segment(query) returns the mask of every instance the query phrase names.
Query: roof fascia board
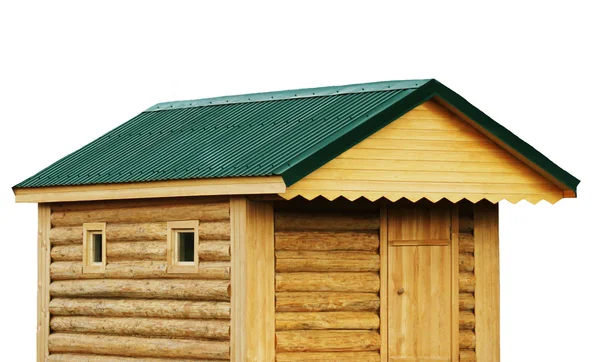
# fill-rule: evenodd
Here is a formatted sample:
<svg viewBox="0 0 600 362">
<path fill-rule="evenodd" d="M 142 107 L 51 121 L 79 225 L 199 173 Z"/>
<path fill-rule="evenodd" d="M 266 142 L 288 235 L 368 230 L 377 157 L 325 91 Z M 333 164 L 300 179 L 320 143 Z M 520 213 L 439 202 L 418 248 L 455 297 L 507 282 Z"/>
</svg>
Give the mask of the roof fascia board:
<svg viewBox="0 0 600 362">
<path fill-rule="evenodd" d="M 539 172 L 545 177 L 552 181 L 563 189 L 568 189 L 576 193 L 577 186 L 581 181 L 570 174 L 516 135 L 488 116 L 461 96 L 436 80 L 432 80 L 436 83 L 436 90 L 434 96 L 443 100 L 448 103 L 459 116 L 461 115 L 472 121 L 473 125 L 488 137 L 495 141 L 509 152 Z"/>
<path fill-rule="evenodd" d="M 286 187 L 281 176 L 270 176 L 266 177 L 244 177 L 165 181 L 91 185 L 26 188 L 19 188 L 13 189 L 17 203 L 37 203 L 58 202 L 89 201 L 123 199 L 133 199 L 192 196 L 280 194 L 286 192 Z"/>
</svg>

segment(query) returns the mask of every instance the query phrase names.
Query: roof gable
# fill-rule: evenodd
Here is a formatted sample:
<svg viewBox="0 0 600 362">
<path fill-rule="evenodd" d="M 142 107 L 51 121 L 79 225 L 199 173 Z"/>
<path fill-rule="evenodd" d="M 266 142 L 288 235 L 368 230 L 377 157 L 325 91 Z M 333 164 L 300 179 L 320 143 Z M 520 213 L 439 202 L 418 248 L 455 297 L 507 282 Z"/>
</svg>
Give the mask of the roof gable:
<svg viewBox="0 0 600 362">
<path fill-rule="evenodd" d="M 475 203 L 484 198 L 494 203 L 504 199 L 515 202 L 525 199 L 533 203 L 544 200 L 554 203 L 563 197 L 563 191 L 558 187 L 434 100 L 430 100 L 418 106 L 292 185 L 282 196 L 288 200 L 299 195 L 310 200 L 319 196 L 332 200 L 342 196 L 350 200 L 364 197 L 373 201 L 383 197 L 391 201 L 406 198 L 415 202 L 423 198 L 436 202 L 444 198 L 456 203 L 464 198 Z"/>
<path fill-rule="evenodd" d="M 373 83 L 215 98 L 192 101 L 162 103 L 150 108 L 122 125 L 15 186 L 20 188 L 114 184 L 137 182 L 280 175 L 289 187 L 412 109 L 432 98 L 444 103 L 482 132 L 564 190 L 575 192 L 579 181 L 526 143 L 487 116 L 454 92 L 435 80 L 411 80 Z"/>
</svg>

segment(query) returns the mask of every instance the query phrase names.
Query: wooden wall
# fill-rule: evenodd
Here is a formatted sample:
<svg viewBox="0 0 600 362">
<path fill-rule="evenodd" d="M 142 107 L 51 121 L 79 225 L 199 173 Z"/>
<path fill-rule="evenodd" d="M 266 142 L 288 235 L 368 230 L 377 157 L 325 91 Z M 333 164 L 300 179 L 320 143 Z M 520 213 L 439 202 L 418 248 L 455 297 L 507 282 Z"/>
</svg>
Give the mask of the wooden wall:
<svg viewBox="0 0 600 362">
<path fill-rule="evenodd" d="M 475 288 L 476 284 L 475 273 L 475 261 L 474 252 L 475 248 L 474 239 L 473 204 L 466 202 L 459 205 L 459 222 L 460 226 L 459 243 L 459 270 L 460 274 L 459 281 L 459 325 L 460 331 L 459 336 L 460 362 L 476 362 L 475 350 L 476 346 L 475 327 L 476 323 L 475 314 Z"/>
<path fill-rule="evenodd" d="M 349 361 L 380 362 L 381 337 L 379 331 L 380 284 L 379 235 L 379 205 L 370 203 L 329 202 L 305 203 L 293 201 L 288 203 L 275 203 L 275 278 L 276 360 L 280 362 L 305 361 Z"/>
<path fill-rule="evenodd" d="M 153 361 L 230 360 L 230 216 L 229 199 L 187 198 L 181 199 L 59 204 L 51 205 L 49 238 L 51 245 L 49 321 L 50 333 L 48 339 L 49 361 L 132 361 L 151 356 Z M 167 221 L 199 220 L 199 270 L 197 274 L 166 274 L 166 243 Z M 106 221 L 107 261 L 105 274 L 82 274 L 82 223 Z"/>
<path fill-rule="evenodd" d="M 403 197 L 415 202 L 424 197 L 435 203 L 443 198 L 456 202 L 465 198 L 475 203 L 484 198 L 494 203 L 504 199 L 514 203 L 524 199 L 534 203 L 544 199 L 554 204 L 564 196 L 562 190 L 433 99 L 418 106 L 382 129 L 327 163 L 288 188 L 282 196 L 288 200 L 298 195 L 310 200 L 319 196 L 332 200 L 340 196 L 352 200 L 363 197 L 374 201 L 382 197 L 395 202 Z"/>
</svg>

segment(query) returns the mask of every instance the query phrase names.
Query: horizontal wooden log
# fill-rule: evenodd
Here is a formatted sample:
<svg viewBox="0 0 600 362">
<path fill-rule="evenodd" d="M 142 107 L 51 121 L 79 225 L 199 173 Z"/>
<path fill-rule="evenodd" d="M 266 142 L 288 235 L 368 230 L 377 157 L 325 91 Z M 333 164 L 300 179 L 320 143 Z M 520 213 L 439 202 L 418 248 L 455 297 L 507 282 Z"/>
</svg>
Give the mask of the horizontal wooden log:
<svg viewBox="0 0 600 362">
<path fill-rule="evenodd" d="M 77 226 L 71 227 L 54 227 L 50 229 L 49 234 L 49 239 L 52 245 L 62 245 L 74 243 L 82 243 L 83 237 L 83 224 Z"/>
<path fill-rule="evenodd" d="M 119 224 L 113 224 L 107 223 L 106 228 L 106 236 L 107 242 L 128 241 L 166 241 L 167 229 L 167 222 L 160 223 Z M 198 229 L 199 239 L 204 240 L 230 240 L 230 225 L 229 221 L 219 221 L 215 222 L 200 222 Z M 71 227 L 56 227 L 51 229 L 49 235 L 50 240 L 53 245 L 62 245 L 74 243 L 82 243 L 83 238 L 82 234 L 83 224 L 79 226 Z"/>
<path fill-rule="evenodd" d="M 114 262 L 106 264 L 105 273 L 83 273 L 82 262 L 53 262 L 50 266 L 50 274 L 51 280 L 94 279 L 100 279 L 104 278 L 113 279 L 157 279 L 161 278 L 178 279 L 221 279 L 226 280 L 230 278 L 230 262 L 199 262 L 197 273 L 187 273 L 181 274 L 167 273 L 167 261 L 128 261 L 126 262 Z"/>
<path fill-rule="evenodd" d="M 52 315 L 59 316 L 83 316 L 106 317 L 137 317 L 160 318 L 203 319 L 230 319 L 230 304 L 226 302 L 198 301 L 166 300 L 138 299 L 92 299 L 76 298 L 72 299 L 62 298 L 53 298 L 49 304 L 49 309 Z"/>
<path fill-rule="evenodd" d="M 146 261 L 153 260 L 166 260 L 166 241 L 153 241 L 149 242 L 111 242 L 107 243 L 107 258 L 109 262 L 118 261 L 129 261 L 142 260 Z M 230 241 L 200 241 L 198 245 L 199 259 L 202 261 L 230 261 Z M 82 243 L 77 244 L 57 245 L 51 248 L 51 257 L 53 261 L 78 261 L 82 260 Z"/>
<path fill-rule="evenodd" d="M 379 234 L 374 232 L 341 232 L 323 231 L 319 232 L 297 231 L 280 231 L 275 233 L 275 250 L 293 250 L 316 251 L 376 251 L 379 247 Z"/>
<path fill-rule="evenodd" d="M 459 314 L 459 326 L 461 330 L 471 330 L 475 329 L 475 315 L 473 312 L 467 311 L 461 311 Z"/>
<path fill-rule="evenodd" d="M 288 231 L 292 230 L 301 231 L 308 231 L 321 230 L 325 231 L 338 230 L 348 231 L 355 230 L 378 230 L 380 221 L 379 214 L 355 213 L 312 212 L 298 212 L 280 211 L 275 213 L 275 231 Z"/>
<path fill-rule="evenodd" d="M 108 279 L 91 280 L 77 280 L 55 281 L 50 284 L 50 293 L 52 297 L 77 297 L 136 298 L 163 299 L 179 299 L 225 301 L 230 301 L 230 281 L 212 280 L 186 280 L 176 279 L 154 280 L 136 280 L 124 279 L 120 280 Z"/>
<path fill-rule="evenodd" d="M 83 253 L 82 244 L 72 244 L 70 245 L 56 245 L 51 248 L 51 257 L 52 261 L 81 261 L 83 258 Z"/>
<path fill-rule="evenodd" d="M 381 357 L 378 352 L 316 352 L 318 353 L 310 352 L 300 352 L 298 353 L 278 353 L 276 356 L 276 362 L 345 362 L 381 362 Z"/>
<path fill-rule="evenodd" d="M 231 245 L 230 241 L 209 241 L 201 240 L 198 245 L 199 253 L 199 259 L 207 261 L 229 261 L 231 258 Z"/>
<path fill-rule="evenodd" d="M 155 205 L 142 207 L 121 205 L 121 207 L 103 207 L 99 209 L 94 209 L 74 211 L 56 211 L 51 214 L 51 222 L 53 226 L 74 226 L 89 222 L 126 223 L 144 223 L 189 220 L 212 221 L 225 220 L 229 220 L 229 202 L 219 202 L 217 203 L 203 203 L 183 205 L 172 204 L 170 205 Z"/>
<path fill-rule="evenodd" d="M 331 292 L 327 293 L 303 292 L 278 292 L 276 295 L 276 312 L 316 312 L 339 311 L 356 311 L 375 312 L 379 310 L 380 304 L 380 299 L 378 295 L 373 293 L 341 293 Z"/>
<path fill-rule="evenodd" d="M 460 357 L 459 361 L 462 362 L 477 362 L 476 354 L 474 350 L 470 349 L 461 349 L 459 353 Z"/>
<path fill-rule="evenodd" d="M 460 253 L 459 256 L 459 269 L 460 271 L 473 272 L 474 270 L 475 262 L 474 255 L 471 253 Z"/>
<path fill-rule="evenodd" d="M 162 198 L 134 199 L 103 200 L 97 201 L 52 203 L 52 212 L 65 212 L 106 209 L 120 209 L 130 207 L 172 206 L 175 205 L 194 205 L 210 203 L 229 203 L 229 196 L 202 196 L 198 197 L 186 197 Z"/>
<path fill-rule="evenodd" d="M 379 329 L 380 323 L 378 313 L 362 312 L 315 312 L 311 313 L 301 312 L 289 312 L 287 313 L 276 313 L 276 330 L 287 330 L 336 329 L 340 330 L 345 329 L 362 330 Z"/>
<path fill-rule="evenodd" d="M 75 354 L 53 354 L 46 358 L 46 362 L 140 362 L 139 358 L 126 357 L 93 355 Z M 196 359 L 173 359 L 169 358 L 165 359 L 161 358 L 144 358 L 143 362 L 210 362 L 215 360 L 208 360 L 204 359 L 200 360 Z"/>
<path fill-rule="evenodd" d="M 459 347 L 462 349 L 472 349 L 476 348 L 476 341 L 475 334 L 473 331 L 469 330 L 461 330 L 459 333 Z"/>
<path fill-rule="evenodd" d="M 162 223 L 150 223 L 128 224 L 107 224 L 106 229 L 106 235 L 107 241 L 166 241 L 167 226 L 166 221 Z M 61 227 L 55 227 L 50 230 L 49 237 L 52 245 L 62 245 L 74 243 L 82 243 L 82 237 L 83 224 L 77 226 Z"/>
<path fill-rule="evenodd" d="M 107 251 L 107 262 L 131 260 L 166 260 L 166 239 L 162 241 L 148 242 L 108 242 L 106 247 Z"/>
<path fill-rule="evenodd" d="M 360 351 L 379 351 L 381 344 L 381 339 L 380 334 L 374 331 L 332 330 L 325 331 L 321 330 L 300 330 L 296 331 L 282 331 L 276 332 L 276 352 L 332 352 L 337 351 L 341 352 Z"/>
<path fill-rule="evenodd" d="M 302 272 L 306 271 L 319 272 L 337 272 L 358 272 L 379 271 L 380 267 L 380 256 L 374 252 L 357 252 L 335 251 L 316 252 L 308 251 L 276 251 L 276 272 Z"/>
<path fill-rule="evenodd" d="M 459 233 L 459 252 L 462 253 L 473 253 L 474 251 L 474 238 L 472 234 L 463 233 Z"/>
<path fill-rule="evenodd" d="M 473 294 L 471 293 L 460 293 L 459 296 L 459 306 L 460 310 L 473 310 L 475 307 L 475 299 Z"/>
<path fill-rule="evenodd" d="M 471 292 L 471 293 L 475 291 L 475 284 L 476 278 L 474 274 L 475 273 L 467 272 L 460 272 L 459 275 L 459 291 L 462 292 Z"/>
<path fill-rule="evenodd" d="M 374 293 L 379 291 L 380 283 L 379 275 L 376 273 L 276 273 L 276 292 L 360 292 L 367 293 L 372 292 Z"/>
<path fill-rule="evenodd" d="M 135 337 L 123 336 L 94 335 L 59 333 L 53 333 L 48 337 L 49 352 L 54 353 L 87 353 L 103 355 L 139 357 L 185 358 L 229 360 L 229 341 L 215 341 Z"/>
<path fill-rule="evenodd" d="M 146 223 L 124 224 L 107 223 L 106 230 L 106 237 L 107 241 L 155 241 L 153 240 L 160 241 L 166 240 L 167 230 L 167 224 L 164 222 L 160 223 Z"/>
<path fill-rule="evenodd" d="M 458 343 L 460 348 L 469 349 L 474 349 L 475 347 L 475 334 L 473 331 L 469 330 L 461 330 L 458 335 Z"/>
<path fill-rule="evenodd" d="M 101 318 L 82 316 L 54 316 L 50 322 L 51 331 L 58 332 L 75 333 L 124 335 L 129 336 L 168 337 L 186 338 L 191 339 L 201 338 L 206 339 L 229 340 L 229 321 L 225 320 L 169 319 L 141 318 L 119 318 L 105 317 Z"/>
</svg>

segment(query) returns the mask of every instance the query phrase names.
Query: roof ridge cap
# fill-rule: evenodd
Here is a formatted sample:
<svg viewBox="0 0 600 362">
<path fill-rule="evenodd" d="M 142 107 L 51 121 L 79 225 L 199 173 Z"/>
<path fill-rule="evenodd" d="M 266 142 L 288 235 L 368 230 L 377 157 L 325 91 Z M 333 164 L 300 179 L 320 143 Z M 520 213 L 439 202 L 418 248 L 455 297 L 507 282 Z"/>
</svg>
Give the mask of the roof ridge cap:
<svg viewBox="0 0 600 362">
<path fill-rule="evenodd" d="M 337 86 L 332 86 L 265 92 L 206 98 L 201 99 L 163 102 L 156 104 L 143 112 L 149 112 L 178 109 L 227 104 L 247 103 L 279 100 L 305 98 L 326 96 L 355 93 L 398 90 L 405 89 L 415 89 L 420 87 L 433 79 L 418 79 L 414 80 L 399 80 L 352 84 Z"/>
</svg>

